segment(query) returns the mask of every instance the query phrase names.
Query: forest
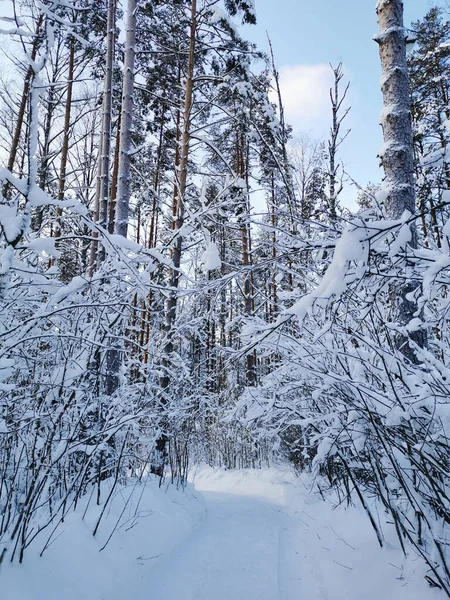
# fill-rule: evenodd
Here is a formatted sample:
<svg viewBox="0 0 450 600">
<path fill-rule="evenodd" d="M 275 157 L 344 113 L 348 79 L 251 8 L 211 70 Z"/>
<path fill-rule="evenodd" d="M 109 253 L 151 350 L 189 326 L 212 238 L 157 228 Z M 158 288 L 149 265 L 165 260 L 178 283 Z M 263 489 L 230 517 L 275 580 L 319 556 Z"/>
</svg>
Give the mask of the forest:
<svg viewBox="0 0 450 600">
<path fill-rule="evenodd" d="M 418 557 L 431 591 L 450 596 L 450 8 L 428 7 L 418 22 L 404 24 L 402 0 L 379 0 L 372 13 L 381 66 L 383 148 L 378 152 L 385 178 L 377 183 L 358 182 L 358 210 L 350 210 L 341 199 L 349 178 L 340 155 L 343 144 L 351 144 L 349 91 L 351 82 L 342 63 L 330 64 L 329 138 L 296 137 L 286 119 L 276 53 L 269 39 L 267 53 L 245 38 L 244 32 L 258 25 L 254 0 L 13 0 L 0 19 L 0 181 L 0 572 L 8 563 L 24 569 L 34 547 L 43 555 L 75 513 L 81 520 L 93 513 L 91 532 L 94 538 L 119 490 L 132 486 L 136 495 L 148 477 L 163 487 L 188 485 L 189 471 L 199 464 L 231 470 L 264 469 L 281 463 L 308 477 L 324 500 L 332 494 L 338 504 L 362 506 L 376 542 L 383 549 L 390 528 L 403 552 Z"/>
</svg>

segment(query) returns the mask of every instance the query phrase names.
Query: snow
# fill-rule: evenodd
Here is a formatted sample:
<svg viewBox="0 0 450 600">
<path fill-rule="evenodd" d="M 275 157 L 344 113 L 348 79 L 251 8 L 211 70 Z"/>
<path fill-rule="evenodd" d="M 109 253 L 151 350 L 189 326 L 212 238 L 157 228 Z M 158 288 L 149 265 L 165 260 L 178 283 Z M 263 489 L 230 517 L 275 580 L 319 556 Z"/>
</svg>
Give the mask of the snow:
<svg viewBox="0 0 450 600">
<path fill-rule="evenodd" d="M 17 35 L 23 37 L 32 37 L 35 35 L 31 32 L 19 27 L 15 27 L 8 30 L 2 29 L 0 27 L 0 34 L 3 35 Z"/>
<path fill-rule="evenodd" d="M 19 236 L 21 232 L 22 218 L 17 216 L 15 207 L 11 207 L 7 205 L 0 205 L 0 225 L 5 236 L 8 241 L 10 242 L 14 240 Z"/>
<path fill-rule="evenodd" d="M 394 103 L 394 104 L 385 105 L 382 109 L 380 116 L 380 123 L 382 123 L 388 118 L 394 115 L 399 116 L 403 114 L 409 114 L 409 109 L 402 107 L 402 105 Z"/>
<path fill-rule="evenodd" d="M 211 271 L 220 268 L 222 264 L 220 256 L 219 251 L 215 243 L 210 242 L 207 247 L 205 251 L 202 255 L 201 260 L 205 271 Z"/>
<path fill-rule="evenodd" d="M 55 246 L 56 242 L 56 238 L 34 238 L 28 243 L 28 247 L 31 248 L 39 253 L 43 253 L 48 256 L 57 258 L 61 255 Z"/>
<path fill-rule="evenodd" d="M 132 486 L 120 488 L 95 538 L 91 535 L 102 507 L 93 506 L 93 499 L 86 518 L 81 520 L 85 506 L 81 506 L 68 516 L 42 558 L 38 556 L 50 533 L 40 536 L 26 558 L 23 565 L 4 565 L 0 574 L 2 600 L 105 600 L 123 600 L 129 597 L 135 600 L 148 598 L 147 580 L 149 573 L 163 555 L 169 554 L 185 537 L 193 532 L 204 513 L 201 499 L 196 498 L 190 489 L 185 493 L 169 485 L 167 492 L 159 487 L 157 481 L 153 480 L 136 488 Z M 119 520 L 119 526 L 105 549 L 101 550 Z"/>
<path fill-rule="evenodd" d="M 150 479 L 136 487 L 123 487 L 117 493 L 96 537 L 91 536 L 101 506 L 88 511 L 86 520 L 81 520 L 84 505 L 69 515 L 43 556 L 39 558 L 42 542 L 50 533 L 41 534 L 29 550 L 23 565 L 3 565 L 0 574 L 3 600 L 122 600 L 127 597 L 136 600 L 360 600 L 436 600 L 442 596 L 425 583 L 422 563 L 412 556 L 406 561 L 393 541 L 380 550 L 364 511 L 359 507 L 333 509 L 331 501 L 324 502 L 312 490 L 309 475 L 298 478 L 287 467 L 234 471 L 202 467 L 193 471 L 186 491 L 179 490 L 174 485 L 158 486 L 158 480 Z M 117 528 L 106 548 L 102 549 L 116 523 Z"/>
<path fill-rule="evenodd" d="M 412 215 L 409 211 L 404 211 L 402 218 L 403 224 L 396 236 L 395 240 L 391 243 L 389 251 L 389 255 L 392 259 L 399 254 L 403 250 L 405 250 L 409 242 L 411 242 L 412 234 L 411 228 L 408 222 Z"/>
<path fill-rule="evenodd" d="M 87 285 L 87 281 L 84 277 L 80 276 L 75 276 L 70 282 L 70 283 L 60 288 L 55 294 L 52 299 L 52 304 L 56 305 L 61 302 L 67 298 L 72 294 L 80 291 Z"/>
<path fill-rule="evenodd" d="M 346 277 L 350 263 L 354 262 L 356 266 L 355 273 L 359 273 L 363 271 L 368 260 L 368 245 L 366 242 L 370 236 L 370 231 L 365 225 L 363 221 L 357 219 L 353 222 L 349 223 L 336 244 L 332 261 L 316 289 L 301 298 L 286 313 L 297 315 L 300 321 L 304 319 L 313 306 L 315 301 L 338 297 L 343 294 L 349 283 Z"/>
<path fill-rule="evenodd" d="M 219 7 L 215 7 L 211 14 L 210 15 L 208 20 L 211 25 L 219 23 L 222 21 L 228 22 L 229 20 L 227 13 L 222 9 Z"/>
<path fill-rule="evenodd" d="M 109 234 L 109 238 L 110 242 L 114 244 L 114 246 L 119 247 L 125 250 L 128 250 L 135 253 L 139 253 L 142 249 L 142 244 L 137 243 L 121 235 L 117 234 Z"/>
</svg>

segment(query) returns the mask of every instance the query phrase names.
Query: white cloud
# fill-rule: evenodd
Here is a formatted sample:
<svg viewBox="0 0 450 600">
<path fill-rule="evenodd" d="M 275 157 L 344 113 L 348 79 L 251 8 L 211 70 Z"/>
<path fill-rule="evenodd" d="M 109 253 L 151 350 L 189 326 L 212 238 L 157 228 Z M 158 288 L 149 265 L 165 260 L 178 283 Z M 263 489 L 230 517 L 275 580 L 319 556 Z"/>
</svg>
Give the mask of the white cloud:
<svg viewBox="0 0 450 600">
<path fill-rule="evenodd" d="M 333 74 L 329 65 L 322 64 L 314 65 L 299 65 L 284 66 L 280 68 L 280 84 L 285 114 L 286 122 L 294 127 L 297 132 L 304 131 L 310 132 L 315 135 L 322 136 L 328 132 L 331 111 L 330 107 L 329 90 L 333 82 Z M 276 103 L 276 95 L 273 91 L 271 98 Z"/>
</svg>

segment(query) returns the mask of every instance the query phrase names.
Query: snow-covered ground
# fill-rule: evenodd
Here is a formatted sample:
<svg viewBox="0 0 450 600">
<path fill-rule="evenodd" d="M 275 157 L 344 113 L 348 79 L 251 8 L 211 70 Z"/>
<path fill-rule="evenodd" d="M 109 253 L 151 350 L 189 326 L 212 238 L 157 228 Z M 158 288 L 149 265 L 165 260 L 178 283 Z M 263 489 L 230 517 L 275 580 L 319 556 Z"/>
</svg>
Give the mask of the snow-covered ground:
<svg viewBox="0 0 450 600">
<path fill-rule="evenodd" d="M 4 600 L 352 600 L 432 600 L 444 597 L 439 591 L 429 588 L 424 579 L 425 569 L 420 561 L 413 556 L 405 560 L 394 542 L 381 551 L 363 510 L 356 508 L 333 510 L 331 503 L 325 503 L 312 493 L 308 479 L 298 479 L 287 469 L 228 471 L 221 469 L 199 468 L 192 472 L 192 483 L 184 493 L 172 486 L 160 489 L 154 480 L 136 489 L 129 501 L 131 489 L 120 489 L 95 538 L 91 534 L 95 520 L 92 510 L 85 521 L 80 521 L 81 509 L 68 518 L 41 559 L 38 555 L 42 546 L 36 544 L 30 548 L 23 565 L 4 565 L 0 573 L 0 597 Z M 104 550 L 100 551 L 117 523 L 116 531 Z"/>
</svg>

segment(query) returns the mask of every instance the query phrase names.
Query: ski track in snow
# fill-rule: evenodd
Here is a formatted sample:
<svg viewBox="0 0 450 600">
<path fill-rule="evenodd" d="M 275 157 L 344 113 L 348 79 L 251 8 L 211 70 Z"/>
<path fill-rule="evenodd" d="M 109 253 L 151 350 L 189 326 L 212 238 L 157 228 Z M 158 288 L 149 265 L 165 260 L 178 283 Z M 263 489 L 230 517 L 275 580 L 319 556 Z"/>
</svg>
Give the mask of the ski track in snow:
<svg viewBox="0 0 450 600">
<path fill-rule="evenodd" d="M 0 573 L 0 600 L 370 600 L 443 600 L 439 592 L 428 587 L 424 579 L 425 569 L 413 554 L 405 561 L 395 539 L 393 527 L 384 527 L 389 537 L 385 548 L 380 550 L 364 510 L 358 506 L 333 510 L 333 502 L 323 502 L 313 493 L 309 477 L 297 478 L 291 472 L 281 468 L 235 471 L 200 467 L 185 492 L 169 485 L 161 490 L 154 479 L 141 489 L 142 499 L 137 503 L 139 492 L 124 514 L 123 502 L 129 494 L 125 488 L 116 498 L 97 538 L 92 537 L 95 513 L 82 522 L 76 514 L 69 514 L 61 532 L 42 559 L 37 555 L 42 545 L 37 544 L 23 565 L 5 565 Z M 100 551 L 121 514 L 124 520 L 105 549 Z"/>
<path fill-rule="evenodd" d="M 289 543 L 289 531 L 298 526 L 283 510 L 282 506 L 275 504 L 264 498 L 225 494 L 204 491 L 207 509 L 201 528 L 161 563 L 146 580 L 154 600 L 172 600 L 179 598 L 186 600 L 291 600 L 302 598 L 298 567 L 298 556 Z"/>
<path fill-rule="evenodd" d="M 311 494 L 311 487 L 282 470 L 242 471 L 213 470 L 205 468 L 194 479 L 194 486 L 205 500 L 205 515 L 200 525 L 182 543 L 145 574 L 145 585 L 151 592 L 150 600 L 437 600 L 441 597 L 426 585 L 420 565 L 415 560 L 403 567 L 399 550 L 392 542 L 382 553 L 362 508 L 337 511 Z"/>
</svg>

